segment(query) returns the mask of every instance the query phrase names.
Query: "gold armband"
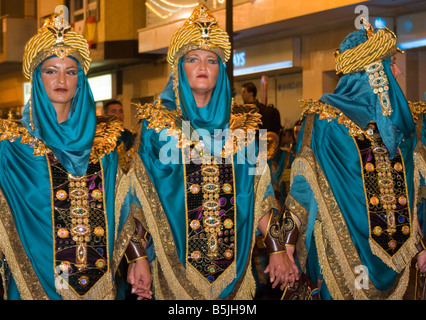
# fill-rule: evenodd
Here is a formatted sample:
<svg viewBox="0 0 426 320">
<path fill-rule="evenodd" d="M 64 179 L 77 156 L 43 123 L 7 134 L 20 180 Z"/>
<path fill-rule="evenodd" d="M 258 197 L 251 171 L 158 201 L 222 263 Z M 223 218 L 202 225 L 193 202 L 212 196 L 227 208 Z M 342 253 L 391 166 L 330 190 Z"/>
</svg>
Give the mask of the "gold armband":
<svg viewBox="0 0 426 320">
<path fill-rule="evenodd" d="M 416 247 L 418 251 L 418 255 L 419 254 L 423 252 L 426 251 L 426 241 L 424 237 L 422 237 L 417 244 Z"/>
<path fill-rule="evenodd" d="M 295 218 L 294 218 L 292 213 L 288 211 L 284 212 L 286 213 L 284 217 L 284 222 L 285 228 L 284 226 L 285 232 L 285 245 L 288 246 L 294 246 L 296 245 L 299 233 L 299 228 Z"/>
<path fill-rule="evenodd" d="M 280 225 L 279 221 L 279 217 L 271 212 L 269 221 L 268 222 L 267 230 L 263 241 L 266 247 L 267 251 L 269 255 L 286 252 L 285 244 L 283 234 Z"/>
<path fill-rule="evenodd" d="M 149 238 L 149 234 L 142 225 L 139 220 L 135 219 L 135 224 L 136 226 L 134 234 L 131 239 L 126 250 L 125 254 L 127 262 L 130 263 L 137 261 L 137 260 L 147 258 L 147 255 L 145 249 L 142 244 L 141 240 L 144 239 L 144 240 Z"/>
</svg>

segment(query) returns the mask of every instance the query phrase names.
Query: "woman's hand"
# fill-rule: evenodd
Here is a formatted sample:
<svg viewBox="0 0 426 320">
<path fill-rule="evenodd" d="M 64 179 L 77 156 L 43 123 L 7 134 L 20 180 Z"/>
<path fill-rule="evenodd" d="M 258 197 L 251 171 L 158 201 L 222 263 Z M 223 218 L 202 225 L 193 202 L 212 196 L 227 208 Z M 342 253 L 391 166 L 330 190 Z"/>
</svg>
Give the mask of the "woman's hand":
<svg viewBox="0 0 426 320">
<path fill-rule="evenodd" d="M 284 290 L 284 289 L 288 283 L 290 286 L 294 285 L 294 282 L 299 279 L 299 272 L 298 268 L 294 262 L 289 256 L 286 252 L 280 252 L 269 256 L 269 263 L 264 272 L 270 274 L 270 280 L 272 284 L 272 288 L 274 288 L 279 284 L 281 284 L 280 290 Z"/>
<path fill-rule="evenodd" d="M 426 271 L 426 251 L 424 251 L 420 253 L 417 258 L 417 264 L 420 272 L 425 273 Z"/>
<path fill-rule="evenodd" d="M 149 265 L 147 259 L 139 259 L 129 265 L 128 271 L 127 280 L 132 286 L 131 293 L 138 295 L 137 300 L 148 299 L 152 299 L 152 294 L 151 288 L 152 280 L 152 276 L 150 272 Z"/>
</svg>

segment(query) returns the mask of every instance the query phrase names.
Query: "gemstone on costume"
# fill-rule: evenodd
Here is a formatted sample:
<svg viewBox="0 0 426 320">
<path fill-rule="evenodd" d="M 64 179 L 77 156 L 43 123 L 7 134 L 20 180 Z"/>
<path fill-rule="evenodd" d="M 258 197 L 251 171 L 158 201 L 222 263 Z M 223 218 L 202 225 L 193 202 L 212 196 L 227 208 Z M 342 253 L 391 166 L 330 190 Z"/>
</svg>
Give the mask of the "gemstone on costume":
<svg viewBox="0 0 426 320">
<path fill-rule="evenodd" d="M 231 229 L 233 226 L 233 221 L 231 219 L 227 219 L 223 222 L 225 223 L 223 224 L 226 229 Z"/>
<path fill-rule="evenodd" d="M 92 197 L 96 200 L 98 200 L 102 198 L 102 192 L 98 189 L 94 189 L 92 192 Z"/>
<path fill-rule="evenodd" d="M 216 273 L 217 269 L 218 268 L 214 265 L 210 265 L 208 268 L 208 272 L 211 274 L 212 274 Z"/>
<path fill-rule="evenodd" d="M 80 286 L 84 287 L 88 285 L 89 281 L 89 280 L 87 276 L 83 276 L 79 278 L 78 281 L 80 285 Z"/>
<path fill-rule="evenodd" d="M 233 255 L 233 251 L 229 249 L 224 252 L 224 257 L 228 260 L 232 259 Z"/>
<path fill-rule="evenodd" d="M 78 225 L 74 227 L 71 231 L 73 234 L 78 235 L 84 235 L 88 233 L 90 231 L 88 227 L 84 225 Z"/>
<path fill-rule="evenodd" d="M 77 199 L 85 197 L 87 197 L 87 192 L 83 189 L 75 188 L 77 189 L 73 189 L 70 193 L 71 196 Z"/>
<path fill-rule="evenodd" d="M 197 184 L 193 184 L 190 188 L 190 192 L 193 194 L 197 194 L 200 190 L 200 186 Z"/>
<path fill-rule="evenodd" d="M 230 193 L 232 190 L 232 186 L 229 184 L 224 184 L 223 187 L 223 191 L 226 193 Z"/>
<path fill-rule="evenodd" d="M 396 248 L 397 244 L 398 243 L 394 240 L 390 240 L 388 244 L 389 248 L 394 249 Z"/>
<path fill-rule="evenodd" d="M 399 172 L 400 171 L 402 171 L 403 167 L 401 163 L 397 162 L 399 163 L 395 163 L 394 168 L 395 170 Z"/>
<path fill-rule="evenodd" d="M 209 201 L 204 202 L 203 207 L 208 210 L 213 209 L 211 210 L 215 210 L 219 207 L 219 203 L 217 201 L 211 200 L 207 200 Z"/>
<path fill-rule="evenodd" d="M 382 233 L 382 228 L 380 226 L 376 226 L 375 228 L 374 226 L 373 232 L 376 236 L 380 236 Z"/>
<path fill-rule="evenodd" d="M 65 228 L 59 228 L 57 232 L 58 237 L 63 238 L 61 239 L 66 238 L 69 236 L 69 231 Z"/>
<path fill-rule="evenodd" d="M 217 192 L 219 188 L 220 187 L 216 184 L 212 183 L 208 183 L 203 186 L 204 191 L 208 192 L 206 193 L 210 193 Z"/>
<path fill-rule="evenodd" d="M 375 170 L 373 169 L 375 169 L 373 164 L 369 162 L 367 164 L 366 162 L 365 169 L 367 172 L 371 172 Z"/>
<path fill-rule="evenodd" d="M 404 235 L 408 235 L 410 233 L 410 229 L 409 226 L 403 226 L 402 228 L 402 232 Z"/>
<path fill-rule="evenodd" d="M 192 259 L 195 259 L 193 260 L 198 261 L 201 257 L 202 256 L 200 251 L 193 251 L 191 255 Z"/>
<path fill-rule="evenodd" d="M 404 205 L 408 204 L 407 203 L 407 200 L 405 196 L 400 196 L 398 199 L 399 204 Z"/>
<path fill-rule="evenodd" d="M 56 193 L 56 197 L 57 199 L 62 201 L 66 199 L 68 195 L 66 191 L 64 190 L 58 190 Z"/>
<path fill-rule="evenodd" d="M 203 174 L 204 174 L 208 176 L 214 176 L 218 174 L 219 170 L 217 167 L 213 166 L 205 166 L 207 167 L 203 167 L 202 170 Z"/>
<path fill-rule="evenodd" d="M 100 237 L 104 235 L 105 234 L 105 230 L 100 226 L 94 228 L 94 233 L 95 235 Z"/>
<path fill-rule="evenodd" d="M 88 212 L 88 210 L 86 208 L 82 207 L 76 207 L 72 209 L 71 210 L 72 214 L 76 216 L 83 216 L 87 214 Z"/>
<path fill-rule="evenodd" d="M 219 225 L 220 223 L 220 219 L 216 217 L 211 216 L 207 216 L 204 220 L 203 222 L 205 226 L 210 227 L 214 227 Z"/>
<path fill-rule="evenodd" d="M 379 203 L 379 199 L 375 196 L 374 196 L 370 198 L 370 203 L 375 206 L 376 205 L 380 204 Z"/>
<path fill-rule="evenodd" d="M 195 230 L 199 228 L 200 227 L 200 223 L 199 220 L 194 219 L 194 220 L 191 221 L 190 226 L 191 228 Z"/>
<path fill-rule="evenodd" d="M 98 259 L 95 264 L 98 269 L 103 269 L 106 265 L 106 261 L 103 259 Z"/>
</svg>

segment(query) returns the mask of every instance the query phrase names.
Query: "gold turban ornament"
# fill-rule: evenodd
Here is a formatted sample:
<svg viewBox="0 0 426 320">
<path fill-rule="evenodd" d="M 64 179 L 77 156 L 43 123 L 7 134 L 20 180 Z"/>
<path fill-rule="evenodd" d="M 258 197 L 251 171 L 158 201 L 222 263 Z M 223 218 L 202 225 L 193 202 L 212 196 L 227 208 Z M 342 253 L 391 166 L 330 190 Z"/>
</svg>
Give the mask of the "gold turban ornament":
<svg viewBox="0 0 426 320">
<path fill-rule="evenodd" d="M 199 49 L 212 51 L 216 53 L 225 63 L 229 60 L 231 52 L 231 46 L 228 34 L 224 30 L 220 28 L 217 21 L 207 7 L 201 4 L 193 11 L 193 13 L 184 24 L 184 25 L 175 32 L 172 38 L 167 55 L 167 60 L 173 67 L 181 57 L 190 51 Z"/>
<path fill-rule="evenodd" d="M 378 30 L 375 34 L 372 26 L 361 17 L 361 21 L 367 34 L 367 41 L 364 42 L 353 48 L 348 49 L 341 53 L 337 49 L 335 52 L 335 69 L 338 74 L 340 73 L 345 74 L 359 72 L 372 63 L 378 61 L 383 61 L 401 50 L 395 46 L 397 41 L 396 35 L 392 31 L 385 27 L 385 28 Z"/>
<path fill-rule="evenodd" d="M 43 25 L 39 30 L 37 34 L 32 37 L 26 44 L 23 59 L 23 73 L 26 78 L 30 80 L 30 84 L 32 84 L 32 75 L 35 68 L 42 62 L 49 57 L 56 56 L 62 59 L 69 57 L 76 58 L 86 75 L 89 70 L 91 62 L 89 46 L 86 39 L 70 27 L 67 21 L 62 18 L 63 11 L 52 15 L 51 17 L 46 19 Z M 31 97 L 29 100 L 30 124 L 34 131 L 34 126 L 32 116 Z"/>
<path fill-rule="evenodd" d="M 61 13 L 52 15 L 50 18 L 46 19 L 43 25 L 35 35 L 27 42 L 23 59 L 23 73 L 26 78 L 30 79 L 35 68 L 43 61 L 47 58 L 53 56 L 57 56 L 63 59 L 69 56 L 76 58 L 83 70 L 87 74 L 91 63 L 90 52 L 88 44 L 86 39 L 69 26 L 68 22 L 61 18 Z"/>
</svg>

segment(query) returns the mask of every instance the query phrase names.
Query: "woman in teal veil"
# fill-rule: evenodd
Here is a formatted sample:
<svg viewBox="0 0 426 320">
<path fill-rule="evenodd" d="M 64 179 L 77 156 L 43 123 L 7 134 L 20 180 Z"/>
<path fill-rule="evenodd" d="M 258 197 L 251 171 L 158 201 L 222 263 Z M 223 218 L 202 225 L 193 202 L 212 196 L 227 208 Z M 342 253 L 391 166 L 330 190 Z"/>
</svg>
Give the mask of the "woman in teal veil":
<svg viewBox="0 0 426 320">
<path fill-rule="evenodd" d="M 115 273 L 120 260 L 126 254 L 130 260 L 137 259 L 137 252 L 131 244 L 137 241 L 135 233 L 135 220 L 131 217 L 115 212 L 115 185 L 120 174 L 115 146 L 115 138 L 121 130 L 120 121 L 113 119 L 97 119 L 94 100 L 86 75 L 90 66 L 90 51 L 86 40 L 54 15 L 43 26 L 26 44 L 23 62 L 23 73 L 30 80 L 32 88 L 30 101 L 26 104 L 21 121 L 13 119 L 1 120 L 0 159 L 2 166 L 0 177 L 0 243 L 1 271 L 6 299 L 45 300 L 115 299 L 117 294 Z"/>
<path fill-rule="evenodd" d="M 297 266 L 286 256 L 284 244 L 269 232 L 272 226 L 281 227 L 273 212 L 275 201 L 265 160 L 263 170 L 258 169 L 261 150 L 254 140 L 255 132 L 260 117 L 251 107 L 239 107 L 232 104 L 231 93 L 224 63 L 229 59 L 230 47 L 228 36 L 217 24 L 216 20 L 205 6 L 199 5 L 183 26 L 174 33 L 168 53 L 168 60 L 173 68 L 168 84 L 155 103 L 139 106 L 139 117 L 142 121 L 137 156 L 128 177 L 137 206 L 131 205 L 131 195 L 126 198 L 125 205 L 131 210 L 140 211 L 144 219 L 144 226 L 150 234 L 148 249 L 155 299 L 252 299 L 255 291 L 255 283 L 251 269 L 251 256 L 255 235 L 258 229 L 264 234 L 270 254 L 270 264 L 267 269 L 274 286 L 280 285 L 282 289 L 289 282 L 293 283 L 297 277 Z M 243 144 L 235 143 L 238 137 L 245 140 Z"/>
</svg>

